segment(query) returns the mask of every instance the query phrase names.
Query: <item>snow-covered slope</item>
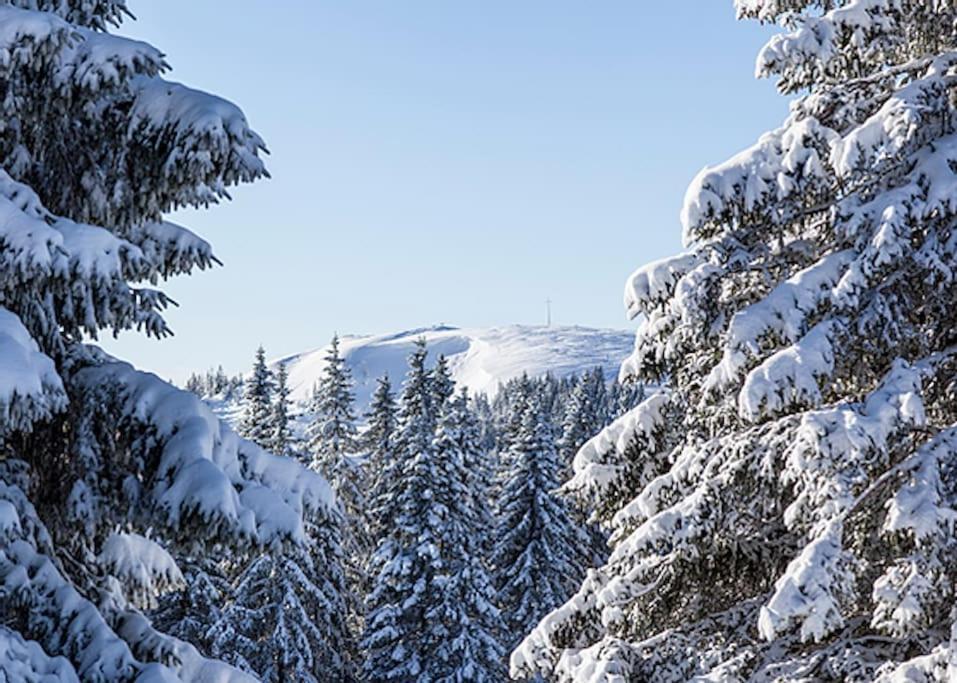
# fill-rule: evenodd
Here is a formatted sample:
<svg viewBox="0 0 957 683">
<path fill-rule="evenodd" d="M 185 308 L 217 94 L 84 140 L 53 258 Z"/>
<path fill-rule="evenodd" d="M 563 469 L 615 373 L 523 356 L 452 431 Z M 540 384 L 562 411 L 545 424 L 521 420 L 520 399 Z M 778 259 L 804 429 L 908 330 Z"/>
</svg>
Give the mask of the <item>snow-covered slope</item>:
<svg viewBox="0 0 957 683">
<path fill-rule="evenodd" d="M 491 328 L 460 328 L 441 326 L 412 330 L 390 335 L 340 338 L 340 350 L 353 374 L 358 411 L 364 411 L 374 390 L 377 377 L 387 374 L 395 386 L 400 386 L 406 374 L 406 361 L 417 339 L 425 338 L 431 362 L 441 353 L 448 358 L 453 378 L 458 385 L 468 387 L 470 391 L 494 394 L 500 384 L 523 373 L 535 376 L 547 373 L 564 376 L 599 366 L 603 367 L 609 380 L 616 376 L 621 361 L 633 350 L 634 336 L 632 332 L 575 327 L 511 325 Z M 324 368 L 327 347 L 274 360 L 271 367 L 286 364 L 293 399 L 300 402 L 308 397 Z"/>
</svg>

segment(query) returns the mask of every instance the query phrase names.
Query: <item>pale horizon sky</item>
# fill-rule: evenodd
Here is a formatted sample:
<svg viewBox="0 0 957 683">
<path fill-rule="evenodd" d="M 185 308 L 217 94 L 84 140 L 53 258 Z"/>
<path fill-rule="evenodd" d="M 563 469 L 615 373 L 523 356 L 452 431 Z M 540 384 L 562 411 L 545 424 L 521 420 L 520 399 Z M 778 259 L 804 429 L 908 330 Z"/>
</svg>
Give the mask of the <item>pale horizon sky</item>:
<svg viewBox="0 0 957 683">
<path fill-rule="evenodd" d="M 118 32 L 157 45 L 173 68 L 166 78 L 224 96 L 239 105 L 271 150 L 266 160 L 273 179 L 232 189 L 233 201 L 202 211 L 182 211 L 170 217 L 210 240 L 224 267 L 169 282 L 164 289 L 181 305 L 166 316 L 177 336 L 157 342 L 133 333 L 102 341 L 107 351 L 180 383 L 190 372 L 222 364 L 230 374 L 246 370 L 259 343 L 273 358 L 321 346 L 334 334 L 383 333 L 442 323 L 464 326 L 545 323 L 545 298 L 552 298 L 554 323 L 630 329 L 620 300 L 625 279 L 637 266 L 681 250 L 678 214 L 686 186 L 701 167 L 720 162 L 784 120 L 788 105 L 769 82 L 753 79 L 754 59 L 771 29 L 734 19 L 733 3 L 699 0 L 688 3 L 576 2 L 569 0 L 451 3 L 438 0 L 329 2 L 241 0 L 226 4 L 177 0 L 131 0 L 137 20 L 126 22 Z"/>
</svg>

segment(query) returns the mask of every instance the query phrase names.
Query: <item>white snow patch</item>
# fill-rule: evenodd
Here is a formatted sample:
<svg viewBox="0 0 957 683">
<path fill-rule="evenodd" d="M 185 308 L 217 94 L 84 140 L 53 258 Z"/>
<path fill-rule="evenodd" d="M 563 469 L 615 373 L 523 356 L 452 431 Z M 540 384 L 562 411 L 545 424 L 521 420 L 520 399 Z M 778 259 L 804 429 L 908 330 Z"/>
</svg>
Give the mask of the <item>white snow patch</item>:
<svg viewBox="0 0 957 683">
<path fill-rule="evenodd" d="M 99 563 L 111 574 L 120 579 L 130 598 L 139 606 L 151 608 L 155 606 L 156 597 L 161 593 L 183 585 L 184 579 L 174 560 L 164 548 L 152 539 L 133 533 L 113 533 L 105 542 L 98 558 Z"/>
<path fill-rule="evenodd" d="M 353 336 L 340 338 L 340 351 L 353 375 L 358 412 L 365 412 L 379 376 L 388 375 L 396 387 L 402 383 L 407 371 L 407 360 L 419 338 L 427 340 L 430 364 L 441 354 L 447 357 L 453 380 L 471 391 L 494 395 L 500 384 L 526 373 L 531 377 L 551 373 L 558 377 L 579 374 L 596 366 L 604 368 L 608 378 L 614 377 L 621 362 L 633 349 L 633 332 L 594 329 L 584 327 L 511 325 L 491 328 L 461 328 L 438 326 L 379 336 Z M 271 365 L 274 370 L 279 363 L 287 366 L 291 396 L 294 401 L 306 401 L 325 368 L 326 347 L 276 360 Z"/>
<path fill-rule="evenodd" d="M 0 625 L 0 674 L 4 681 L 27 683 L 80 683 L 75 671 L 66 658 L 49 656 L 36 641 L 25 641 L 19 634 Z"/>
<path fill-rule="evenodd" d="M 35 419 L 45 417 L 64 408 L 67 400 L 61 380 L 51 359 L 43 354 L 18 317 L 8 310 L 0 308 L 0 423 L 17 428 L 25 428 Z"/>
</svg>

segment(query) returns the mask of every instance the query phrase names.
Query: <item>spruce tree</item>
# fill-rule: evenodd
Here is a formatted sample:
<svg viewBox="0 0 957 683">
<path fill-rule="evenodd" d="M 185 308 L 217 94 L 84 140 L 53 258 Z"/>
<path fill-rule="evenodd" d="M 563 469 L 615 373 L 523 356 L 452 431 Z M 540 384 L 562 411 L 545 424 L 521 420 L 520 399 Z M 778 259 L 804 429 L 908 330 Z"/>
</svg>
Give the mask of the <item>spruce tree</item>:
<svg viewBox="0 0 957 683">
<path fill-rule="evenodd" d="M 339 338 L 335 335 L 324 359 L 326 363 L 312 399 L 310 409 L 313 414 L 313 421 L 307 432 L 313 467 L 327 476 L 331 480 L 343 506 L 351 531 L 347 533 L 353 543 L 362 539 L 362 525 L 359 520 L 365 512 L 364 475 L 361 465 L 357 458 L 359 448 L 353 408 L 354 398 L 350 371 L 339 351 Z"/>
<path fill-rule="evenodd" d="M 397 426 L 397 409 L 395 397 L 388 374 L 377 379 L 376 388 L 371 397 L 369 408 L 366 414 L 367 426 L 362 436 L 363 448 L 371 454 L 386 454 L 391 450 L 393 443 Z"/>
<path fill-rule="evenodd" d="M 457 396 L 447 398 L 438 422 L 434 445 L 439 488 L 435 492 L 435 498 L 445 513 L 439 549 L 443 565 L 441 581 L 435 581 L 439 591 L 426 615 L 429 624 L 427 648 L 431 651 L 427 672 L 430 680 L 449 681 L 497 681 L 505 678 L 504 651 L 500 643 L 500 614 L 495 605 L 495 593 L 488 573 L 482 540 L 490 530 L 487 517 L 488 503 L 476 422 L 468 406 L 468 396 L 464 391 Z"/>
<path fill-rule="evenodd" d="M 593 371 L 583 374 L 575 383 L 565 403 L 560 437 L 557 442 L 560 463 L 559 480 L 564 481 L 571 473 L 574 459 L 580 449 L 598 429 L 603 428 L 608 409 L 604 378 L 600 367 Z M 602 563 L 607 555 L 607 537 L 599 525 L 589 520 L 589 513 L 581 503 L 571 505 L 570 513 L 575 524 L 581 532 L 584 544 L 580 546 L 585 566 L 594 566 Z"/>
<path fill-rule="evenodd" d="M 389 474 L 394 472 L 393 466 L 396 457 L 395 444 L 397 425 L 397 406 L 388 375 L 378 378 L 367 415 L 367 427 L 362 436 L 363 449 L 367 454 L 367 479 L 370 483 L 366 520 L 369 527 L 370 545 L 377 545 L 390 525 L 392 520 L 379 517 L 379 511 L 385 509 L 390 488 Z"/>
<path fill-rule="evenodd" d="M 313 467 L 330 479 L 342 509 L 342 540 L 345 559 L 345 569 L 349 591 L 346 601 L 351 629 L 358 631 L 361 627 L 361 596 L 367 587 L 366 562 L 372 550 L 367 520 L 366 475 L 358 451 L 359 446 L 353 408 L 354 398 L 350 371 L 339 351 L 339 337 L 335 335 L 324 359 L 326 363 L 312 399 L 313 422 L 307 432 Z"/>
<path fill-rule="evenodd" d="M 458 446 L 462 454 L 469 495 L 471 526 L 473 530 L 469 542 L 475 546 L 474 554 L 482 556 L 486 562 L 492 542 L 494 529 L 494 505 L 497 493 L 495 482 L 497 474 L 497 459 L 487 445 L 483 441 L 482 426 L 466 388 L 462 388 L 452 402 L 449 418 L 458 434 Z"/>
<path fill-rule="evenodd" d="M 299 549 L 280 555 L 266 553 L 253 558 L 248 567 L 239 575 L 231 592 L 231 600 L 208 631 L 210 650 L 213 655 L 255 674 L 264 682 L 300 681 L 307 683 L 350 680 L 354 676 L 349 659 L 349 636 L 345 619 L 347 610 L 343 598 L 345 590 L 341 575 L 330 573 L 328 567 L 319 567 L 307 549 Z"/>
<path fill-rule="evenodd" d="M 581 563 L 581 535 L 569 515 L 565 501 L 557 496 L 559 464 L 553 429 L 537 394 L 529 390 L 520 408 L 521 420 L 508 449 L 502 456 L 503 477 L 496 507 L 496 525 L 491 559 L 499 604 L 507 630 L 514 644 L 542 617 L 565 600 L 583 575 Z"/>
<path fill-rule="evenodd" d="M 351 372 L 339 350 L 339 337 L 335 335 L 324 358 L 325 366 L 314 392 L 310 408 L 315 420 L 308 430 L 310 445 L 317 469 L 331 471 L 336 470 L 345 455 L 355 454 L 357 450 L 357 432 L 353 407 L 354 399 Z"/>
<path fill-rule="evenodd" d="M 623 382 L 617 381 L 613 384 L 614 389 L 609 417 L 615 419 L 630 411 L 640 403 L 645 398 L 645 387 L 641 382 L 631 378 Z"/>
<path fill-rule="evenodd" d="M 213 396 L 224 393 L 227 389 L 229 384 L 229 380 L 222 366 L 220 364 L 211 376 L 209 383 L 209 390 Z"/>
<path fill-rule="evenodd" d="M 399 496 L 402 486 L 401 482 L 409 459 L 429 448 L 436 423 L 431 383 L 432 377 L 426 366 L 427 352 L 425 339 L 416 340 L 415 348 L 409 358 L 407 375 L 399 403 L 397 427 L 391 446 L 392 458 L 384 462 L 379 480 L 384 485 L 374 501 L 375 508 L 371 511 L 374 524 L 393 525 L 399 510 Z"/>
<path fill-rule="evenodd" d="M 525 408 L 527 403 L 531 399 L 534 392 L 533 382 L 524 372 L 521 377 L 509 381 L 496 398 L 498 411 L 502 418 L 502 423 L 499 427 L 497 448 L 500 453 L 506 452 L 521 431 Z"/>
<path fill-rule="evenodd" d="M 957 452 L 955 257 L 957 153 L 954 87 L 957 7 L 943 2 L 864 0 L 833 2 L 737 0 L 738 15 L 782 26 L 758 56 L 758 75 L 777 77 L 780 91 L 796 95 L 785 123 L 727 162 L 702 170 L 688 188 L 681 218 L 687 252 L 640 268 L 628 281 L 625 301 L 631 315 L 643 317 L 633 353 L 621 372 L 652 385 L 668 382 L 580 450 L 568 488 L 589 501 L 613 533 L 611 561 L 586 578 L 575 597 L 539 625 L 511 658 L 515 674 L 541 670 L 566 681 L 605 672 L 602 680 L 902 680 L 945 681 L 957 675 L 952 587 L 957 579 L 955 456 Z"/>
<path fill-rule="evenodd" d="M 273 436 L 272 425 L 272 397 L 274 389 L 274 384 L 271 372 L 266 364 L 264 347 L 260 346 L 256 352 L 252 372 L 245 382 L 242 403 L 242 416 L 239 428 L 240 435 L 266 448 L 271 444 Z"/>
<path fill-rule="evenodd" d="M 131 15 L 121 0 L 41 0 L 4 3 L 0 15 L 3 44 L 0 62 L 0 303 L 0 559 L 0 649 L 16 652 L 29 669 L 37 662 L 49 670 L 12 673 L 11 678 L 104 681 L 204 679 L 226 681 L 249 680 L 235 669 L 205 656 L 186 639 L 202 637 L 184 621 L 156 626 L 144 613 L 184 582 L 200 603 L 218 599 L 197 572 L 181 571 L 197 555 L 219 568 L 243 551 L 302 547 L 308 541 L 307 524 L 334 516 L 329 486 L 320 476 L 239 437 L 196 397 L 97 348 L 99 335 L 136 331 L 158 339 L 171 334 L 163 313 L 172 300 L 158 287 L 169 278 L 218 264 L 211 245 L 186 228 L 164 220 L 175 208 L 205 208 L 227 198 L 231 186 L 267 175 L 261 156 L 265 146 L 235 104 L 162 78 L 168 66 L 160 49 L 111 32 Z M 322 546 L 323 565 L 334 560 Z"/>
<path fill-rule="evenodd" d="M 288 372 L 285 365 L 280 363 L 276 372 L 276 386 L 271 415 L 270 428 L 271 436 L 268 446 L 271 451 L 278 455 L 286 455 L 290 454 L 292 436 L 290 425 L 290 417 L 289 412 L 290 404 L 288 382 Z"/>
<path fill-rule="evenodd" d="M 584 374 L 577 379 L 572 390 L 565 403 L 564 413 L 562 419 L 562 433 L 558 443 L 560 459 L 564 470 L 571 467 L 572 460 L 582 445 L 596 433 L 594 395 L 592 378 L 590 374 Z"/>
<path fill-rule="evenodd" d="M 185 385 L 185 388 L 202 398 L 206 395 L 207 387 L 204 376 L 192 372 Z"/>
<path fill-rule="evenodd" d="M 215 563 L 207 561 L 198 561 L 187 566 L 184 572 L 186 583 L 182 590 L 170 593 L 161 598 L 159 608 L 150 615 L 153 622 L 160 630 L 192 644 L 207 656 L 211 654 L 211 630 L 221 617 L 222 609 L 227 603 L 231 594 L 231 588 L 229 580 Z"/>
<path fill-rule="evenodd" d="M 363 676 L 366 681 L 430 680 L 428 673 L 434 647 L 428 615 L 438 602 L 445 568 L 440 550 L 446 511 L 434 494 L 441 488 L 433 443 L 436 421 L 431 373 L 425 366 L 427 351 L 424 340 L 419 340 L 409 360 L 409 369 L 401 400 L 399 429 L 396 440 L 396 458 L 387 469 L 389 492 L 383 499 L 384 508 L 377 513 L 380 519 L 392 520 L 391 532 L 379 543 L 370 566 L 374 572 L 372 588 L 366 599 L 365 630 L 361 645 L 364 652 Z"/>
<path fill-rule="evenodd" d="M 491 403 L 485 393 L 475 394 L 471 397 L 473 410 L 478 422 L 480 434 L 479 442 L 481 447 L 484 452 L 490 453 L 495 449 L 496 443 L 496 430 L 495 415 Z"/>
<path fill-rule="evenodd" d="M 433 400 L 437 414 L 443 410 L 446 403 L 451 400 L 455 392 L 455 387 L 446 356 L 440 354 L 432 371 L 432 384 L 434 396 Z"/>
<path fill-rule="evenodd" d="M 499 615 L 483 552 L 487 504 L 477 425 L 464 392 L 456 397 L 435 387 L 436 376 L 441 379 L 445 373 L 425 370 L 426 348 L 421 342 L 410 359 L 410 372 L 403 395 L 400 426 L 396 441 L 400 449 L 393 465 L 390 492 L 396 517 L 378 549 L 375 565 L 378 569 L 369 598 L 364 645 L 366 651 L 365 680 L 476 681 L 500 681 L 505 675 L 502 647 L 499 643 Z"/>
</svg>

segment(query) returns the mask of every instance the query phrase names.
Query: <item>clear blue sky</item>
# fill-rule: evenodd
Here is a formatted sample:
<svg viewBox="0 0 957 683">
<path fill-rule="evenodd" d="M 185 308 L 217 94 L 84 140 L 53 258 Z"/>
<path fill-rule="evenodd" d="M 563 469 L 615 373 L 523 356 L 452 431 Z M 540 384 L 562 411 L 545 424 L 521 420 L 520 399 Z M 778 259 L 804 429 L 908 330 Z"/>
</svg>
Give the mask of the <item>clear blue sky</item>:
<svg viewBox="0 0 957 683">
<path fill-rule="evenodd" d="M 130 332 L 104 346 L 135 364 L 181 382 L 190 371 L 221 363 L 230 373 L 247 369 L 258 343 L 273 357 L 323 345 L 333 333 L 379 333 L 442 322 L 465 326 L 544 322 L 546 297 L 552 298 L 555 323 L 628 328 L 620 299 L 625 278 L 636 266 L 681 250 L 678 213 L 687 183 L 702 166 L 719 162 L 782 121 L 788 105 L 769 82 L 753 79 L 754 58 L 770 31 L 750 22 L 736 22 L 731 0 L 678 2 L 547 0 L 451 2 L 445 0 L 259 1 L 130 0 L 138 20 L 125 23 L 120 32 L 160 47 L 174 70 L 166 77 L 225 96 L 240 105 L 269 146 L 272 179 L 235 189 L 232 201 L 206 211 L 185 211 L 172 217 L 210 240 L 226 266 L 171 282 L 166 290 L 182 305 L 167 316 L 177 336 L 157 343 Z"/>
</svg>

